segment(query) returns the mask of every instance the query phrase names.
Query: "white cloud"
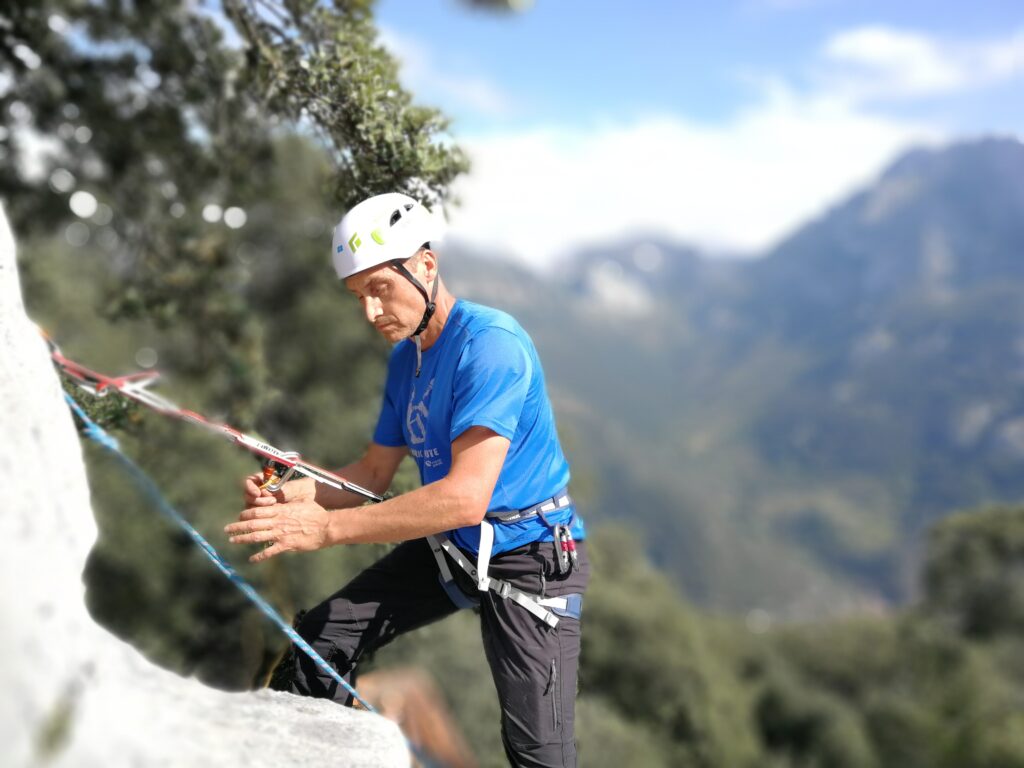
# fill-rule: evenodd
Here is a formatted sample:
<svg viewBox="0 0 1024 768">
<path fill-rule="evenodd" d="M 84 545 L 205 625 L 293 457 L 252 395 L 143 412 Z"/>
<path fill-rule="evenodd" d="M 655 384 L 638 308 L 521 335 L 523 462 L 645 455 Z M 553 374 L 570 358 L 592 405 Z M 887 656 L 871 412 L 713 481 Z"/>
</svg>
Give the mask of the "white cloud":
<svg viewBox="0 0 1024 768">
<path fill-rule="evenodd" d="M 851 192 L 872 182 L 888 163 L 913 146 L 937 144 L 949 137 L 945 128 L 882 112 L 882 104 L 926 96 L 935 97 L 1004 81 L 1024 73 L 1024 31 L 986 42 L 957 43 L 881 26 L 868 26 L 841 32 L 822 42 L 815 67 L 803 73 L 808 89 L 771 75 L 757 75 L 758 100 L 720 124 L 701 123 L 679 115 L 652 116 L 587 128 L 552 125 L 527 131 L 459 137 L 474 161 L 472 172 L 455 186 L 463 205 L 451 211 L 451 236 L 484 251 L 512 254 L 540 268 L 583 245 L 643 234 L 660 235 L 713 250 L 759 253 Z M 385 37 L 406 62 L 405 74 L 414 90 L 429 80 L 433 89 L 459 82 L 463 100 L 474 80 L 443 75 L 424 46 L 390 33 Z M 496 87 L 480 82 L 481 105 L 492 111 L 506 104 Z"/>
<path fill-rule="evenodd" d="M 380 42 L 400 61 L 402 83 L 418 96 L 418 100 L 428 102 L 436 99 L 447 105 L 466 109 L 489 116 L 502 117 L 512 113 L 512 100 L 494 82 L 478 76 L 456 75 L 443 71 L 429 48 L 418 41 L 387 28 L 380 28 Z"/>
<path fill-rule="evenodd" d="M 803 99 L 778 86 L 771 98 L 723 125 L 704 125 L 673 117 L 655 118 L 583 132 L 561 128 L 462 141 L 474 160 L 473 171 L 457 185 L 463 205 L 452 212 L 451 235 L 483 249 L 512 254 L 540 268 L 582 244 L 622 237 L 639 232 L 664 235 L 706 247 L 751 252 L 761 250 L 820 212 L 823 207 L 871 180 L 893 157 L 910 146 L 942 139 L 940 132 L 925 126 L 858 113 L 842 101 L 820 98 Z"/>
<path fill-rule="evenodd" d="M 1013 37 L 1001 42 L 996 42 L 986 46 L 978 53 L 986 70 L 991 76 L 999 78 L 1006 78 L 1024 73 L 1024 29 L 1017 32 Z"/>
<path fill-rule="evenodd" d="M 641 282 L 628 276 L 617 262 L 609 261 L 593 265 L 584 278 L 591 297 L 594 301 L 593 308 L 598 316 L 608 318 L 613 317 L 617 319 L 623 316 L 641 317 L 650 313 L 654 306 L 654 302 L 649 292 Z M 609 316 L 603 312 L 610 307 L 614 307 L 616 311 L 615 315 Z"/>
<path fill-rule="evenodd" d="M 828 40 L 823 49 L 823 56 L 832 68 L 825 76 L 825 85 L 834 93 L 840 93 L 853 100 L 904 98 L 943 94 L 983 86 L 1024 74 L 1024 29 L 1002 39 L 967 43 L 943 41 L 920 33 L 904 31 L 882 26 L 865 26 L 839 33 Z"/>
</svg>

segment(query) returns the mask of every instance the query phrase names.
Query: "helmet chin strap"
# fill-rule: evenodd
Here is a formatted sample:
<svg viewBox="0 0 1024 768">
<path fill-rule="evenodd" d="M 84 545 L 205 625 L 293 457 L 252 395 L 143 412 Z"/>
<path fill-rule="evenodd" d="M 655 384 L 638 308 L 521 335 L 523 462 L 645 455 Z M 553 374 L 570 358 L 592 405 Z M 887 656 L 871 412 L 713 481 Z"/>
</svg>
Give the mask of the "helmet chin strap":
<svg viewBox="0 0 1024 768">
<path fill-rule="evenodd" d="M 436 310 L 436 298 L 439 280 L 436 274 L 430 295 L 422 284 L 404 265 L 403 261 L 393 261 L 391 266 L 413 284 L 422 295 L 426 303 L 426 307 L 420 323 L 411 335 L 417 351 L 417 362 L 415 376 L 419 377 L 422 361 L 422 342 L 420 334 L 425 330 Z"/>
</svg>

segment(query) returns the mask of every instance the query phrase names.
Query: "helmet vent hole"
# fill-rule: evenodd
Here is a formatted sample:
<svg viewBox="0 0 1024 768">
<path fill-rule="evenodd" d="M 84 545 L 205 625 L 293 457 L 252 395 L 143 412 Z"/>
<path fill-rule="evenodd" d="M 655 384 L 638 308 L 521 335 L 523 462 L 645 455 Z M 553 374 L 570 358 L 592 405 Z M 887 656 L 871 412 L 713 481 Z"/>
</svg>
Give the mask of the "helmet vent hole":
<svg viewBox="0 0 1024 768">
<path fill-rule="evenodd" d="M 389 223 L 389 227 L 393 227 L 402 217 L 402 209 L 396 209 L 393 213 L 390 219 Z"/>
</svg>

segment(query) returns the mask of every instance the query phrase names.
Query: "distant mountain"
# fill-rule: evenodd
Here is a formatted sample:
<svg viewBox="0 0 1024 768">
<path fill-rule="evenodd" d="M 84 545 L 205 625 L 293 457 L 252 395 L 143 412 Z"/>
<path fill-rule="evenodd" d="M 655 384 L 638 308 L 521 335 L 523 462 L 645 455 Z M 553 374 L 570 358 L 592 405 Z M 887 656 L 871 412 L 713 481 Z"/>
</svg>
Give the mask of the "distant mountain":
<svg viewBox="0 0 1024 768">
<path fill-rule="evenodd" d="M 908 154 L 892 165 L 875 184 L 820 216 L 761 258 L 748 261 L 708 260 L 692 249 L 644 238 L 582 253 L 545 279 L 507 263 L 453 252 L 449 281 L 457 293 L 511 310 L 532 333 L 541 351 L 589 517 L 631 521 L 642 531 L 655 561 L 675 574 L 692 598 L 727 611 L 763 607 L 789 617 L 880 607 L 912 596 L 922 527 L 957 508 L 1024 496 L 1024 144 L 994 139 Z"/>
</svg>

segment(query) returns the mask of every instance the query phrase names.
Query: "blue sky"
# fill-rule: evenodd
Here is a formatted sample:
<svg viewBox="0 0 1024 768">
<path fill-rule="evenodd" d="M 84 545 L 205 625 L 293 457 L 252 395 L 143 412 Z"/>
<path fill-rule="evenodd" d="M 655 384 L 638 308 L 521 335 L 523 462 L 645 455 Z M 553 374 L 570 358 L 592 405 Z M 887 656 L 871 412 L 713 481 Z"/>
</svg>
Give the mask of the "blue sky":
<svg viewBox="0 0 1024 768">
<path fill-rule="evenodd" d="M 933 145 L 989 134 L 1024 136 L 1024 2 L 883 2 L 844 0 L 740 0 L 716 3 L 590 0 L 539 0 L 518 16 L 474 11 L 452 0 L 381 0 L 376 9 L 383 42 L 403 61 L 402 78 L 422 102 L 436 105 L 453 118 L 452 134 L 474 158 L 474 170 L 457 188 L 463 204 L 451 212 L 452 237 L 544 267 L 578 246 L 641 233 L 690 242 L 715 251 L 757 253 L 853 190 L 871 182 L 890 160 L 912 146 Z"/>
</svg>

